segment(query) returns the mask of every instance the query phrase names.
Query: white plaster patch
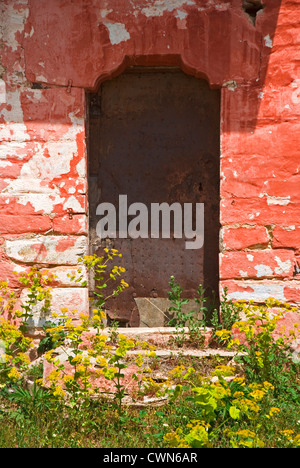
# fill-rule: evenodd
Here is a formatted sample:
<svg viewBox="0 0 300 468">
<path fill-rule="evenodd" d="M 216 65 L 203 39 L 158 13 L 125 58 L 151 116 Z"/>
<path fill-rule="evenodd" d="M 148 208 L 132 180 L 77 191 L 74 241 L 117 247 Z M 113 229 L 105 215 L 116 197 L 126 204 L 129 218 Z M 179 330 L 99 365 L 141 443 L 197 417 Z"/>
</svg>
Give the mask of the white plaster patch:
<svg viewBox="0 0 300 468">
<path fill-rule="evenodd" d="M 289 204 L 290 202 L 290 196 L 282 197 L 268 196 L 270 195 L 266 194 L 267 198 L 267 204 L 270 205 L 280 205 L 285 206 Z"/>
<path fill-rule="evenodd" d="M 40 263 L 60 265 L 76 265 L 78 262 L 78 258 L 86 254 L 87 246 L 87 238 L 84 236 L 80 236 L 73 238 L 74 242 L 70 244 L 71 236 L 37 236 L 30 239 L 21 239 L 5 240 L 5 250 L 7 255 L 12 259 L 26 263 Z M 65 241 L 65 248 L 59 246 Z"/>
<path fill-rule="evenodd" d="M 75 196 L 70 196 L 72 197 L 67 198 L 63 206 L 63 209 L 66 210 L 69 208 L 70 208 L 76 213 L 84 212 L 84 210 L 81 205 L 80 203 Z"/>
<path fill-rule="evenodd" d="M 248 277 L 248 273 L 242 270 L 240 270 L 239 273 L 241 277 Z"/>
<path fill-rule="evenodd" d="M 14 2 L 7 2 L 2 9 L 1 14 L 3 15 L 2 26 L 2 35 L 3 41 L 11 47 L 12 51 L 16 51 L 20 45 L 16 37 L 17 33 L 22 33 L 24 29 L 24 24 L 28 16 L 29 12 L 29 8 L 25 8 L 18 11 L 15 7 Z"/>
<path fill-rule="evenodd" d="M 12 166 L 12 163 L 10 161 L 0 160 L 0 168 L 4 168 L 7 167 Z"/>
<path fill-rule="evenodd" d="M 84 178 L 86 177 L 86 163 L 85 159 L 83 159 L 76 165 L 76 169 L 79 177 Z"/>
<path fill-rule="evenodd" d="M 222 86 L 227 88 L 227 89 L 231 91 L 235 91 L 237 88 L 237 82 L 233 80 L 228 80 L 230 81 L 224 82 Z"/>
<path fill-rule="evenodd" d="M 15 159 L 21 160 L 25 158 L 27 158 L 27 156 L 26 152 L 21 152 L 20 150 L 24 149 L 25 144 L 21 142 L 9 141 L 2 141 L 4 142 L 0 142 L 0 160 L 4 160 L 11 157 Z M 1 130 L 0 128 L 0 132 L 1 134 Z"/>
<path fill-rule="evenodd" d="M 15 265 L 13 271 L 14 272 L 19 273 L 17 274 L 25 272 L 26 270 L 27 269 L 20 265 Z"/>
<path fill-rule="evenodd" d="M 42 211 L 47 214 L 53 212 L 55 205 L 63 203 L 65 199 L 61 198 L 58 187 L 49 187 L 49 182 L 54 179 L 69 173 L 71 169 L 71 162 L 73 158 L 77 153 L 76 135 L 80 132 L 84 130 L 84 123 L 82 118 L 77 118 L 73 113 L 69 113 L 72 124 L 61 141 L 49 141 L 46 146 L 40 145 L 37 152 L 33 155 L 31 159 L 24 164 L 20 172 L 19 178 L 12 180 L 2 193 L 7 193 L 18 197 L 18 203 L 25 205 L 29 202 L 36 212 Z M 85 161 L 83 161 L 84 166 L 85 168 Z"/>
<path fill-rule="evenodd" d="M 78 272 L 77 266 L 60 266 L 56 267 L 52 267 L 48 269 L 49 274 L 54 274 L 56 282 L 58 282 L 61 287 L 77 287 L 75 288 L 81 287 L 81 282 L 78 282 L 72 281 L 71 277 L 74 276 L 78 277 L 82 277 L 82 281 L 88 281 L 88 275 L 86 269 L 81 269 L 80 275 Z"/>
<path fill-rule="evenodd" d="M 24 164 L 21 170 L 20 178 L 27 177 L 35 177 L 40 179 L 49 180 L 69 173 L 71 168 L 70 164 L 74 155 L 77 151 L 76 141 L 72 142 L 51 141 L 31 158 L 28 162 Z M 47 150 L 48 154 L 45 154 L 45 150 Z"/>
<path fill-rule="evenodd" d="M 0 124 L 0 141 L 6 142 L 15 141 L 22 143 L 22 147 L 24 148 L 26 144 L 25 141 L 30 139 L 27 133 L 27 129 L 24 123 L 23 113 L 20 100 L 20 96 L 21 90 L 17 89 L 15 90 L 6 92 L 6 104 L 11 106 L 10 110 L 7 108 L 0 110 L 0 116 L 4 120 L 4 124 Z"/>
<path fill-rule="evenodd" d="M 33 207 L 35 212 L 41 212 L 48 215 L 53 213 L 55 205 L 63 204 L 64 200 L 60 195 L 53 190 L 48 194 L 39 194 L 29 193 L 19 197 L 17 201 L 18 203 L 25 206 L 28 203 Z"/>
<path fill-rule="evenodd" d="M 275 273 L 280 274 L 285 273 L 289 273 L 291 269 L 292 265 L 290 260 L 288 260 L 285 262 L 283 261 L 278 257 L 276 255 L 275 260 L 279 266 L 275 268 Z"/>
<path fill-rule="evenodd" d="M 284 302 L 285 302 L 284 289 L 285 285 L 271 282 L 267 282 L 259 283 L 257 281 L 253 282 L 246 281 L 248 282 L 240 283 L 237 285 L 241 288 L 250 289 L 250 290 L 232 292 L 228 294 L 229 299 L 238 300 L 244 300 L 248 301 L 253 300 L 256 302 L 265 302 L 268 298 L 273 297 Z"/>
<path fill-rule="evenodd" d="M 232 7 L 232 4 L 229 2 L 225 3 L 217 4 L 215 6 L 216 9 L 221 10 L 227 10 L 227 9 Z"/>
<path fill-rule="evenodd" d="M 195 5 L 195 1 L 191 0 L 157 0 L 155 1 L 154 1 L 153 5 L 143 8 L 141 11 L 142 14 L 148 17 L 162 16 L 165 12 L 171 12 L 180 8 L 186 5 Z"/>
<path fill-rule="evenodd" d="M 58 188 L 51 188 L 40 180 L 35 178 L 20 178 L 12 181 L 2 192 L 3 193 L 11 195 L 17 198 L 18 203 L 25 206 L 29 202 L 36 212 L 42 212 L 49 215 L 52 212 L 55 205 L 63 203 L 65 201 L 60 196 Z"/>
<path fill-rule="evenodd" d="M 268 265 L 260 264 L 254 267 L 257 272 L 257 276 L 258 278 L 261 277 L 271 276 L 273 275 L 273 271 L 272 270 Z"/>
<path fill-rule="evenodd" d="M 247 259 L 251 262 L 253 262 L 254 258 L 254 256 L 250 254 L 247 254 Z"/>
<path fill-rule="evenodd" d="M 51 314 L 55 312 L 56 313 L 61 314 L 61 308 L 66 308 L 70 311 L 75 310 L 79 313 L 86 313 L 89 307 L 88 288 L 64 287 L 66 288 L 54 288 L 51 292 L 52 297 L 50 309 L 47 313 L 42 310 L 43 302 L 37 304 L 33 306 L 33 315 L 27 322 L 30 327 L 40 327 L 44 326 L 47 320 L 52 319 Z M 24 289 L 21 296 L 23 302 L 28 296 L 28 291 Z"/>
<path fill-rule="evenodd" d="M 36 80 L 38 82 L 42 82 L 47 83 L 48 80 L 47 77 L 46 77 L 43 75 L 36 75 L 35 81 Z"/>
<path fill-rule="evenodd" d="M 176 13 L 176 17 L 182 20 L 186 18 L 187 16 L 187 12 L 181 10 L 177 10 Z"/>
<path fill-rule="evenodd" d="M 101 17 L 104 18 L 109 14 L 113 12 L 113 9 L 102 9 L 100 15 L 101 13 Z"/>
<path fill-rule="evenodd" d="M 34 33 L 34 28 L 35 27 L 31 26 L 30 31 L 25 33 L 24 36 L 25 38 L 32 37 Z"/>
<path fill-rule="evenodd" d="M 5 104 L 6 102 L 6 84 L 4 80 L 2 79 L 0 79 L 0 104 Z"/>
<path fill-rule="evenodd" d="M 124 42 L 130 39 L 130 35 L 128 31 L 126 29 L 124 24 L 120 23 L 114 23 L 105 21 L 103 24 L 108 28 L 110 41 L 112 45 L 121 44 L 119 43 Z"/>
<path fill-rule="evenodd" d="M 273 42 L 269 34 L 264 37 L 265 45 L 267 47 L 272 48 L 273 46 Z"/>
</svg>

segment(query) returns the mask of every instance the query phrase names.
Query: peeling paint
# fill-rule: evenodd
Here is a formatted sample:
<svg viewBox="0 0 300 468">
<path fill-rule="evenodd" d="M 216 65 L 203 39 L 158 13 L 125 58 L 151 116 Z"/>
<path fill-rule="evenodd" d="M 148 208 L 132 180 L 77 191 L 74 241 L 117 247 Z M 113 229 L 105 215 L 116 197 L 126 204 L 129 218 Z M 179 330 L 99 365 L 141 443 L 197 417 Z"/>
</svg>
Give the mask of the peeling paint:
<svg viewBox="0 0 300 468">
<path fill-rule="evenodd" d="M 176 17 L 180 19 L 181 20 L 185 19 L 187 16 L 188 15 L 187 12 L 179 10 L 177 10 L 176 13 Z"/>
<path fill-rule="evenodd" d="M 17 179 L 10 180 L 8 184 L 2 191 L 2 193 L 12 195 L 18 198 L 18 203 L 25 206 L 29 203 L 33 208 L 35 212 L 43 212 L 49 214 L 53 212 L 55 206 L 63 203 L 68 204 L 69 200 L 63 197 L 57 185 L 53 186 L 53 179 L 65 176 L 71 172 L 71 165 L 74 158 L 78 153 L 76 136 L 84 130 L 84 122 L 82 118 L 78 118 L 71 112 L 69 116 L 72 123 L 68 128 L 61 141 L 49 141 L 46 146 L 41 143 L 36 144 L 34 155 L 23 164 Z M 71 207 L 77 211 L 82 211 L 77 200 L 73 196 L 71 202 Z M 80 169 L 80 176 L 85 177 L 85 164 L 79 163 L 76 164 Z M 39 97 L 38 92 L 33 95 Z M 24 143 L 18 146 L 24 147 Z M 0 146 L 0 158 L 1 156 L 1 144 Z"/>
<path fill-rule="evenodd" d="M 273 46 L 273 42 L 269 34 L 264 37 L 265 45 L 267 47 L 272 48 Z"/>
<path fill-rule="evenodd" d="M 261 265 L 257 265 L 254 267 L 257 272 L 257 276 L 258 278 L 262 277 L 266 277 L 274 275 L 273 274 L 273 270 L 267 265 L 259 264 Z"/>
<path fill-rule="evenodd" d="M 9 161 L 1 160 L 0 161 L 0 168 L 3 168 L 14 165 Z"/>
<path fill-rule="evenodd" d="M 239 271 L 239 272 L 242 278 L 243 277 L 248 277 L 248 273 L 242 270 Z"/>
<path fill-rule="evenodd" d="M 195 5 L 195 1 L 191 0 L 155 0 L 152 6 L 145 7 L 141 11 L 142 14 L 148 17 L 162 16 L 165 12 L 171 12 L 185 6 Z"/>
<path fill-rule="evenodd" d="M 103 23 L 108 29 L 109 33 L 110 41 L 112 45 L 120 44 L 120 43 L 128 41 L 130 39 L 130 35 L 128 31 L 126 29 L 125 25 L 121 23 L 115 23 L 104 21 Z"/>
<path fill-rule="evenodd" d="M 215 8 L 222 11 L 223 10 L 228 10 L 226 9 L 231 8 L 232 4 L 231 6 L 230 2 L 226 2 L 226 3 L 217 4 L 216 3 Z"/>
<path fill-rule="evenodd" d="M 12 259 L 26 263 L 38 263 L 60 265 L 77 265 L 78 261 L 78 257 L 85 255 L 87 246 L 87 238 L 84 236 L 73 237 L 69 236 L 57 236 L 37 236 L 31 239 L 23 239 L 5 240 L 5 251 L 8 257 Z M 57 247 L 64 241 L 69 247 L 63 251 Z"/>
<path fill-rule="evenodd" d="M 290 202 L 290 196 L 280 197 L 270 196 L 267 194 L 266 193 L 267 199 L 267 204 L 270 205 L 280 205 L 285 206 L 289 204 Z"/>
<path fill-rule="evenodd" d="M 88 301 L 88 288 L 65 287 L 63 288 L 54 288 L 51 292 L 52 297 L 50 309 L 45 313 L 42 309 L 43 303 L 37 304 L 33 306 L 33 315 L 28 322 L 29 326 L 34 327 L 43 327 L 47 320 L 53 320 L 52 314 L 55 313 L 61 314 L 61 306 L 65 307 L 69 310 L 76 310 L 78 314 L 82 313 L 86 314 Z M 23 290 L 21 297 L 22 301 L 26 300 L 28 294 L 28 290 Z"/>
<path fill-rule="evenodd" d="M 0 111 L 0 122 L 2 119 L 5 123 L 1 125 L 0 123 L 0 142 L 7 142 L 14 141 L 19 142 L 19 147 L 25 148 L 26 142 L 30 139 L 27 133 L 27 129 L 24 120 L 24 116 L 23 111 L 21 105 L 21 100 L 20 98 L 22 90 L 20 89 L 16 89 L 14 90 L 6 90 L 6 107 Z"/>
<path fill-rule="evenodd" d="M 4 80 L 0 79 L 0 104 L 5 104 L 6 102 L 6 84 Z"/>
<path fill-rule="evenodd" d="M 180 57 L 187 68 L 208 77 L 211 85 L 223 87 L 221 151 L 222 198 L 221 207 L 222 231 L 220 244 L 228 259 L 222 259 L 220 275 L 232 284 L 229 297 L 261 302 L 271 296 L 300 303 L 300 281 L 294 275 L 294 263 L 300 256 L 298 216 L 299 208 L 298 178 L 299 174 L 299 158 L 296 138 L 299 113 L 297 105 L 300 101 L 300 80 L 296 78 L 297 66 L 295 30 L 300 20 L 294 7 L 282 5 L 280 15 L 270 1 L 268 20 L 260 16 L 259 29 L 248 26 L 238 2 L 179 0 L 137 0 L 126 2 L 103 2 L 103 9 L 93 0 L 86 2 L 90 28 L 83 47 L 75 44 L 83 19 L 77 2 L 54 2 L 50 6 L 38 0 L 3 1 L 1 5 L 0 124 L 0 192 L 1 226 L 1 248 L 9 258 L 9 267 L 22 272 L 33 262 L 60 268 L 58 282 L 64 287 L 54 292 L 54 308 L 68 299 L 71 309 L 77 301 L 84 312 L 88 306 L 87 291 L 75 295 L 65 275 L 71 268 L 62 264 L 77 261 L 78 256 L 87 252 L 87 220 L 85 206 L 87 195 L 85 137 L 85 126 L 83 112 L 84 92 L 76 94 L 78 90 L 91 89 L 101 75 L 110 77 L 122 61 L 122 57 L 149 56 L 164 60 L 163 53 Z M 53 34 L 51 15 L 59 19 L 57 7 L 70 13 L 62 16 L 61 36 Z M 47 89 L 30 89 L 31 80 L 47 84 Z M 71 220 L 65 212 L 69 207 L 77 214 Z M 228 19 L 224 24 L 224 37 L 220 27 L 222 18 Z M 67 94 L 65 87 L 71 78 L 73 83 Z M 44 13 L 50 21 L 38 23 Z M 279 45 L 275 53 L 270 54 L 274 44 Z M 102 23 L 108 29 L 99 34 Z M 251 233 L 245 232 L 250 223 L 253 229 Z M 267 81 L 263 76 L 263 70 L 268 70 Z M 100 41 L 88 42 L 95 37 Z"/>
<path fill-rule="evenodd" d="M 239 287 L 245 289 L 245 291 L 239 291 L 229 292 L 228 295 L 229 299 L 236 300 L 244 300 L 248 301 L 252 300 L 256 302 L 265 302 L 268 298 L 273 297 L 284 302 L 285 301 L 284 288 L 284 284 L 274 283 L 269 283 L 265 281 L 261 283 L 252 281 L 252 282 L 248 281 L 243 284 L 239 282 Z"/>
<path fill-rule="evenodd" d="M 288 273 L 290 270 L 292 265 L 290 260 L 285 261 L 287 262 L 282 261 L 279 257 L 276 256 L 275 259 L 278 265 L 279 266 L 275 268 L 275 273 L 277 273 L 279 275 L 283 273 Z"/>
<path fill-rule="evenodd" d="M 4 11 L 1 12 L 3 16 L 2 27 L 2 38 L 4 42 L 8 44 L 12 51 L 13 52 L 17 51 L 20 46 L 17 36 L 24 30 L 24 25 L 27 18 L 29 14 L 29 9 L 24 7 L 21 15 L 14 7 L 14 2 L 11 1 L 6 3 Z"/>
<path fill-rule="evenodd" d="M 84 212 L 84 208 L 83 208 L 78 200 L 75 196 L 72 196 L 69 198 L 64 202 L 63 209 L 66 210 L 70 208 L 76 213 Z"/>
<path fill-rule="evenodd" d="M 237 82 L 233 80 L 230 80 L 226 82 L 221 86 L 225 87 L 231 91 L 235 91 L 237 88 Z"/>
</svg>

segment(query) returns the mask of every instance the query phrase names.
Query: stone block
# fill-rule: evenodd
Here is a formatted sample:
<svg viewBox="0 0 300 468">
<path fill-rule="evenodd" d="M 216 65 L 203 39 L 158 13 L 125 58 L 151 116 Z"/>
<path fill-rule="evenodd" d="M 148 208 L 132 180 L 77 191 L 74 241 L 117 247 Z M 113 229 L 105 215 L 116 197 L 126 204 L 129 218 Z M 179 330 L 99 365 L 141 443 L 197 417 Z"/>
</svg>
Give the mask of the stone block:
<svg viewBox="0 0 300 468">
<path fill-rule="evenodd" d="M 265 226 L 252 226 L 250 225 L 246 227 L 224 227 L 222 231 L 222 235 L 223 247 L 226 250 L 241 250 L 245 249 L 254 248 L 258 246 L 263 247 L 267 247 L 269 240 L 268 232 Z"/>
<path fill-rule="evenodd" d="M 264 250 L 243 252 L 242 251 L 238 252 L 233 251 L 220 254 L 220 279 L 247 278 L 293 278 L 295 262 L 295 253 L 289 250 L 275 250 L 268 249 Z"/>
<path fill-rule="evenodd" d="M 86 214 L 80 215 L 74 214 L 70 216 L 66 215 L 55 216 L 53 219 L 53 229 L 55 233 L 70 235 L 79 234 L 83 234 L 87 235 L 88 231 L 87 220 L 88 222 Z"/>
<path fill-rule="evenodd" d="M 28 239 L 22 238 L 7 240 L 5 242 L 5 250 L 8 257 L 15 260 L 26 263 L 34 263 L 62 265 L 76 265 L 78 262 L 78 258 L 86 254 L 87 252 L 87 238 L 84 236 L 38 236 Z"/>
<path fill-rule="evenodd" d="M 76 311 L 75 316 L 80 313 L 89 314 L 89 309 L 88 288 L 72 288 L 68 287 L 66 288 L 53 288 L 51 292 L 52 296 L 50 309 L 46 312 L 42 311 L 43 301 L 32 307 L 33 316 L 28 321 L 29 327 L 40 328 L 44 326 L 47 321 L 56 321 L 59 319 L 52 317 L 52 313 L 62 314 L 61 309 L 66 308 L 69 312 Z M 28 296 L 28 290 L 24 289 L 22 292 L 20 300 L 25 303 Z"/>
<path fill-rule="evenodd" d="M 135 298 L 135 301 L 139 310 L 140 322 L 140 327 L 161 327 L 168 326 L 169 322 L 174 315 L 174 311 L 169 311 L 169 307 L 173 304 L 166 298 L 141 297 L 139 298 Z M 194 300 L 190 300 L 188 304 L 184 304 L 182 307 L 182 312 L 187 313 L 193 310 L 196 312 L 196 316 L 200 320 L 203 318 L 201 314 L 198 314 L 199 306 Z"/>
<path fill-rule="evenodd" d="M 272 233 L 273 234 L 272 243 L 273 248 L 290 248 L 295 249 L 296 253 L 300 253 L 300 226 L 293 225 L 291 226 L 275 226 Z"/>
<path fill-rule="evenodd" d="M 72 276 L 76 276 L 76 278 L 82 277 L 82 281 L 87 281 L 88 277 L 87 270 L 80 265 L 76 266 L 58 266 L 47 268 L 43 268 L 40 270 L 42 273 L 47 271 L 50 274 L 54 275 L 55 277 L 53 284 L 53 287 L 57 288 L 66 287 L 72 287 L 81 288 L 81 281 L 77 283 L 73 280 L 72 281 Z M 81 268 L 81 273 L 78 273 L 78 268 Z"/>
<path fill-rule="evenodd" d="M 26 215 L 22 216 L 16 215 L 10 215 L 2 214 L 1 217 L 0 231 L 0 235 L 12 234 L 12 235 L 32 232 L 33 233 L 40 233 L 50 231 L 52 228 L 52 223 L 51 219 L 47 216 L 39 215 Z"/>
</svg>

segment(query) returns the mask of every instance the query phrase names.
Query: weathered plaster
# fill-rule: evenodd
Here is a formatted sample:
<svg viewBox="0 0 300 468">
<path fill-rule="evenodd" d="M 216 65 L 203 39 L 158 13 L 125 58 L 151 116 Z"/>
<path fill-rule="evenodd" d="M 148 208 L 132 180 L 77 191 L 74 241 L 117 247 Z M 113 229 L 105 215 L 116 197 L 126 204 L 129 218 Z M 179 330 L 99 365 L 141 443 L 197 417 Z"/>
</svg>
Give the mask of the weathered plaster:
<svg viewBox="0 0 300 468">
<path fill-rule="evenodd" d="M 1 5 L 0 116 L 0 275 L 17 288 L 13 270 L 26 268 L 34 263 L 58 272 L 57 289 L 53 307 L 58 308 L 64 300 L 85 310 L 88 306 L 86 288 L 71 287 L 66 275 L 88 248 L 87 205 L 87 159 L 85 141 L 85 90 L 96 90 L 101 82 L 120 73 L 129 65 L 179 66 L 187 73 L 207 79 L 211 86 L 222 89 L 221 122 L 220 292 L 226 285 L 230 298 L 262 301 L 271 296 L 300 305 L 300 279 L 295 266 L 300 264 L 299 122 L 300 114 L 299 41 L 299 0 L 265 0 L 265 9 L 257 16 L 255 27 L 242 9 L 240 0 L 223 2 L 215 0 L 138 0 L 130 2 L 91 0 L 87 2 L 66 2 L 62 0 L 6 0 Z M 72 209 L 74 213 L 70 219 L 67 209 Z"/>
<path fill-rule="evenodd" d="M 130 35 L 123 24 L 121 23 L 112 23 L 105 21 L 102 23 L 108 28 L 110 41 L 112 45 L 119 44 L 130 39 Z"/>
<path fill-rule="evenodd" d="M 148 17 L 162 16 L 166 12 L 172 12 L 176 10 L 185 6 L 193 5 L 197 4 L 192 0 L 157 0 L 151 3 L 153 5 L 142 8 L 141 11 L 142 14 Z"/>
</svg>

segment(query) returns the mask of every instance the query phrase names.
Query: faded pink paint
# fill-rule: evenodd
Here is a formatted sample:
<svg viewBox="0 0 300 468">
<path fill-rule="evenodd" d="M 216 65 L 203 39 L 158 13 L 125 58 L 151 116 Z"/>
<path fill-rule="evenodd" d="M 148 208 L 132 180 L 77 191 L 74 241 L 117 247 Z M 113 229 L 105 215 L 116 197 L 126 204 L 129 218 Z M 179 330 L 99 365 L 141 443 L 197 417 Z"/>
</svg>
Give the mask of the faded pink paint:
<svg viewBox="0 0 300 468">
<path fill-rule="evenodd" d="M 63 238 L 59 240 L 56 247 L 56 251 L 59 252 L 63 252 L 67 251 L 70 247 L 73 247 L 75 243 L 75 239 L 71 237 L 69 238 Z"/>
</svg>

